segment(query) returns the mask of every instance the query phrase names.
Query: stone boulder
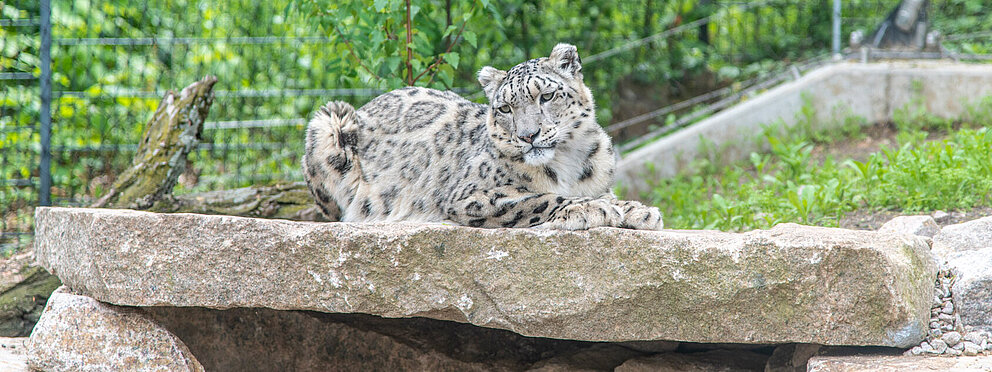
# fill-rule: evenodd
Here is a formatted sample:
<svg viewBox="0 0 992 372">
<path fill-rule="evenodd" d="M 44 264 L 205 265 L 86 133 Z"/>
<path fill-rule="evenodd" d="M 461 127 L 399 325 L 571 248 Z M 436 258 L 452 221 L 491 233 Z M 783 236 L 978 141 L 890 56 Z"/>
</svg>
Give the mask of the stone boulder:
<svg viewBox="0 0 992 372">
<path fill-rule="evenodd" d="M 936 222 L 933 217 L 926 215 L 920 215 L 916 216 L 898 216 L 890 220 L 881 226 L 877 231 L 887 233 L 898 233 L 929 237 L 931 238 L 940 232 L 940 227 Z"/>
<path fill-rule="evenodd" d="M 947 255 L 947 265 L 952 268 L 956 277 L 953 287 L 953 299 L 954 307 L 964 324 L 992 332 L 992 247 L 983 249 L 953 252 Z"/>
<path fill-rule="evenodd" d="M 934 236 L 932 248 L 933 254 L 939 258 L 946 258 L 947 255 L 953 252 L 978 250 L 986 248 L 992 248 L 992 216 L 982 218 L 958 224 L 945 226 L 941 229 L 940 233 Z"/>
<path fill-rule="evenodd" d="M 37 208 L 36 251 L 39 262 L 79 293 L 117 305 L 207 307 L 218 309 L 249 307 L 341 313 L 362 313 L 390 317 L 425 317 L 509 330 L 526 336 L 595 341 L 670 340 L 697 342 L 804 343 L 908 347 L 919 342 L 926 334 L 935 268 L 925 238 L 785 224 L 772 229 L 741 234 L 706 231 L 641 231 L 607 228 L 573 232 L 526 229 L 479 229 L 447 225 L 316 223 L 188 214 L 162 214 L 124 210 Z"/>
<path fill-rule="evenodd" d="M 52 372 L 63 371 L 112 371 L 131 370 L 154 371 L 204 371 L 182 341 L 156 323 L 147 319 L 140 310 L 104 304 L 90 298 L 71 293 L 64 286 L 52 293 L 41 318 L 32 333 L 28 346 L 30 350 L 27 361 L 30 367 L 39 370 Z"/>
</svg>

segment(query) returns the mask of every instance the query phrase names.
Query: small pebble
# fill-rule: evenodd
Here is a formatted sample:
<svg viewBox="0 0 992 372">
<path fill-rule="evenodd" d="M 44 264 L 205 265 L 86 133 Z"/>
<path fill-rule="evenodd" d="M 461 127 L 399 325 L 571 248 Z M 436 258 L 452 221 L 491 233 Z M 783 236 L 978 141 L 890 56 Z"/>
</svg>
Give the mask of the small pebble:
<svg viewBox="0 0 992 372">
<path fill-rule="evenodd" d="M 935 295 L 933 298 L 932 303 L 933 306 L 941 306 L 943 305 L 943 301 L 942 300 L 939 296 Z"/>
<path fill-rule="evenodd" d="M 937 316 L 939 320 L 948 324 L 953 324 L 954 318 L 954 317 L 948 314 L 944 314 L 942 313 Z"/>
<path fill-rule="evenodd" d="M 941 339 L 937 339 L 929 342 L 936 354 L 943 354 L 948 347 L 948 344 L 941 340 Z"/>
<path fill-rule="evenodd" d="M 940 327 L 940 322 L 935 319 L 931 319 L 931 321 L 929 324 L 929 328 L 932 329 L 939 329 Z"/>
<path fill-rule="evenodd" d="M 955 345 L 951 348 L 959 351 L 963 351 L 964 347 L 964 345 L 963 343 L 959 343 Z"/>
<path fill-rule="evenodd" d="M 978 345 L 975 344 L 967 341 L 960 343 L 964 345 L 964 347 L 963 354 L 969 356 L 973 356 L 978 354 L 980 350 L 979 349 Z"/>
<path fill-rule="evenodd" d="M 946 354 L 954 356 L 958 356 L 962 355 L 962 351 L 953 348 L 949 348 L 946 350 Z"/>
<path fill-rule="evenodd" d="M 922 351 L 924 352 L 928 352 L 933 350 L 933 347 L 927 341 L 923 341 L 920 345 Z"/>
<path fill-rule="evenodd" d="M 965 341 L 967 341 L 975 344 L 978 345 L 982 344 L 983 339 L 981 335 L 977 332 L 972 331 L 965 334 L 962 339 Z"/>
<path fill-rule="evenodd" d="M 929 332 L 930 336 L 934 338 L 940 338 L 942 335 L 943 333 L 944 332 L 939 329 L 931 329 Z"/>
<path fill-rule="evenodd" d="M 932 217 L 936 222 L 943 222 L 947 221 L 950 217 L 950 214 L 940 210 L 938 210 L 933 212 Z"/>
<path fill-rule="evenodd" d="M 947 302 L 943 307 L 941 310 L 942 313 L 947 314 L 953 314 L 954 310 L 953 303 L 949 302 Z"/>
<path fill-rule="evenodd" d="M 945 342 L 949 346 L 955 346 L 961 341 L 962 337 L 960 333 L 951 331 L 946 333 L 941 336 L 941 340 Z"/>
<path fill-rule="evenodd" d="M 923 353 L 923 351 L 921 347 L 920 346 L 916 346 L 914 347 L 905 353 L 907 355 L 919 355 Z"/>
</svg>

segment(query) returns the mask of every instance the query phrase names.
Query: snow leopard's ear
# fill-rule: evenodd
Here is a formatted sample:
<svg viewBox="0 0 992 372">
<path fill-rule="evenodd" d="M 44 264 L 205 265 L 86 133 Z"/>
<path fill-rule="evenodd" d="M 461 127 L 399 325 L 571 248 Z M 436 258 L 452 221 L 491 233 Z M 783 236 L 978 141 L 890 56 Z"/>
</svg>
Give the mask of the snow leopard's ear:
<svg viewBox="0 0 992 372">
<path fill-rule="evenodd" d="M 582 79 L 581 68 L 581 60 L 577 52 L 577 48 L 572 44 L 558 43 L 553 49 L 547 61 L 552 70 L 566 77 L 571 78 Z"/>
<path fill-rule="evenodd" d="M 507 72 L 496 69 L 490 66 L 485 66 L 478 72 L 478 80 L 486 95 L 491 101 L 496 90 L 507 76 Z"/>
</svg>

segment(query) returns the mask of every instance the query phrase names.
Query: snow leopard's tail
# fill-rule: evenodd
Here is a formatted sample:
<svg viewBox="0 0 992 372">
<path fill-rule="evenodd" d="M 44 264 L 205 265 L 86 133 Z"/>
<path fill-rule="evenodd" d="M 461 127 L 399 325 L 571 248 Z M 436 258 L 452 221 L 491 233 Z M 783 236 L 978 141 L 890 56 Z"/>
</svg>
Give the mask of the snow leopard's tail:
<svg viewBox="0 0 992 372">
<path fill-rule="evenodd" d="M 341 215 L 353 198 L 362 174 L 356 152 L 359 131 L 356 121 L 355 108 L 346 102 L 331 101 L 319 109 L 309 123 L 306 134 L 305 152 L 302 161 L 305 180 L 312 195 L 324 214 L 329 217 Z"/>
</svg>

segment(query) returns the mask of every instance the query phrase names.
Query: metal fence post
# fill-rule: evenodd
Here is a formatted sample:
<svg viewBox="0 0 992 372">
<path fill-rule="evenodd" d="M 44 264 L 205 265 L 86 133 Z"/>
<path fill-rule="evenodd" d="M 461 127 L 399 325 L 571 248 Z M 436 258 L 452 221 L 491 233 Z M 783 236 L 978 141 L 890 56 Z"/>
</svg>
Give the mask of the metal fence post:
<svg viewBox="0 0 992 372">
<path fill-rule="evenodd" d="M 39 195 L 39 205 L 44 206 L 51 206 L 51 188 L 52 184 L 51 165 L 51 101 L 52 97 L 51 44 L 52 37 L 51 16 L 51 5 L 50 0 L 40 0 L 40 68 L 41 72 L 39 82 L 41 104 L 40 109 L 40 136 L 41 154 L 39 174 L 40 178 Z"/>
<path fill-rule="evenodd" d="M 833 0 L 833 12 L 832 35 L 832 51 L 835 58 L 840 57 L 841 49 L 841 0 Z"/>
</svg>

